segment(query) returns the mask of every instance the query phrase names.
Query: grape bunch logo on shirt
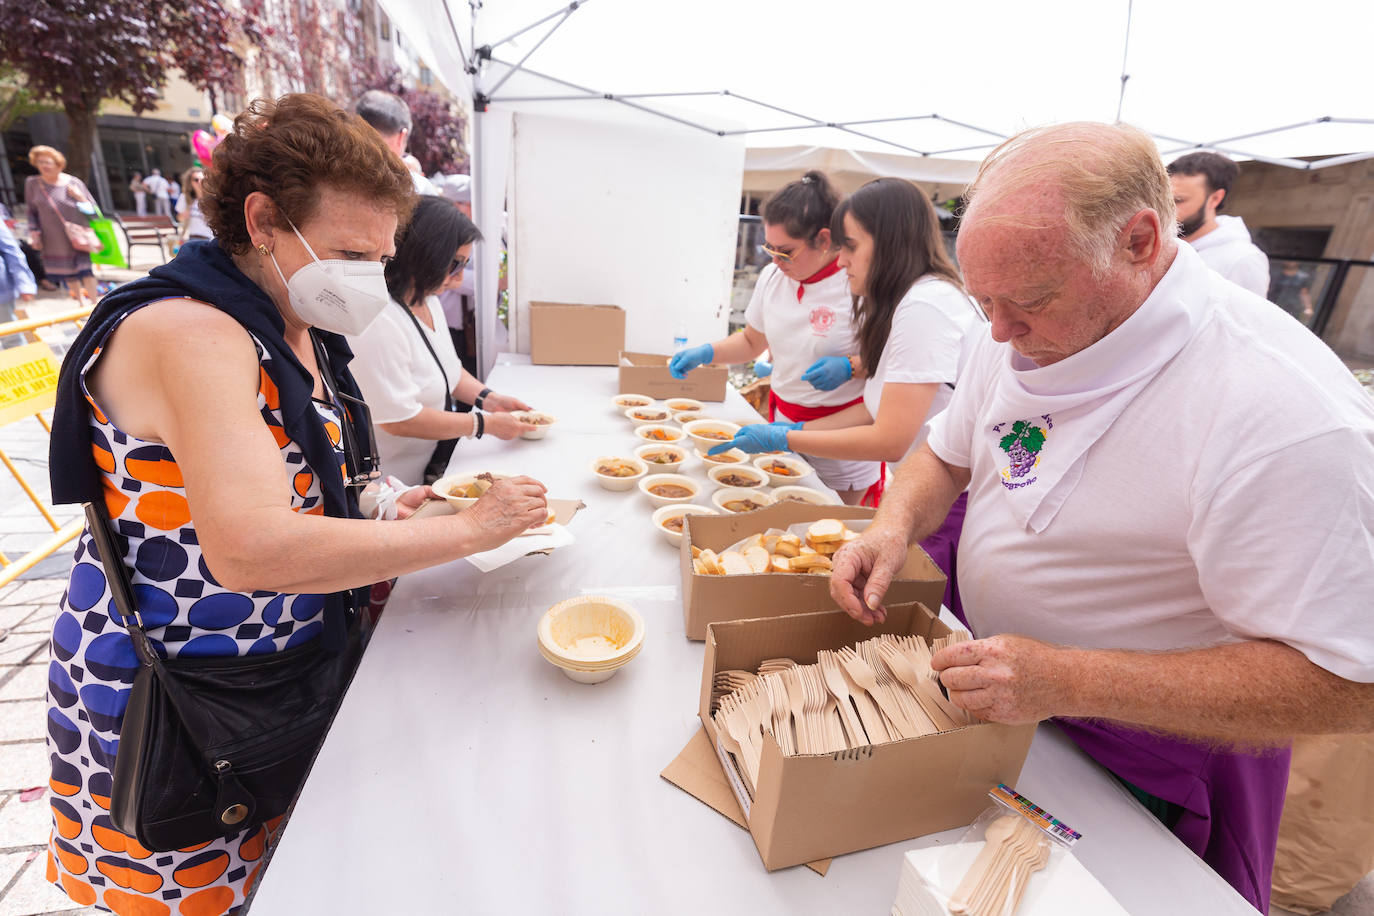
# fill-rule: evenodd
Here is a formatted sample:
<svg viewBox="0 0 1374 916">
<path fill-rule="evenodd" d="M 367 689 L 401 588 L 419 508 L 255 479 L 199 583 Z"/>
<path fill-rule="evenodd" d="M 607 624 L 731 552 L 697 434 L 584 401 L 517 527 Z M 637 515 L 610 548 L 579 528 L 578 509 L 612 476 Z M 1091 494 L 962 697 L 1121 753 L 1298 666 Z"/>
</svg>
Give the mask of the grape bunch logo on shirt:
<svg viewBox="0 0 1374 916">
<path fill-rule="evenodd" d="M 835 322 L 835 311 L 828 306 L 824 305 L 818 305 L 809 312 L 810 325 L 814 336 L 824 337 L 828 335 Z"/>
<path fill-rule="evenodd" d="M 1040 455 L 1049 432 L 1053 425 L 1050 415 L 1043 415 L 1044 427 L 1038 425 L 1036 421 L 1018 420 L 1011 424 L 1011 428 L 999 441 L 999 446 L 1009 456 L 1010 464 L 1000 470 L 1001 482 L 1010 491 L 1033 484 L 1038 478 L 1029 475 L 1040 462 Z M 993 427 L 993 433 L 1000 433 L 1008 424 L 1004 422 Z"/>
</svg>

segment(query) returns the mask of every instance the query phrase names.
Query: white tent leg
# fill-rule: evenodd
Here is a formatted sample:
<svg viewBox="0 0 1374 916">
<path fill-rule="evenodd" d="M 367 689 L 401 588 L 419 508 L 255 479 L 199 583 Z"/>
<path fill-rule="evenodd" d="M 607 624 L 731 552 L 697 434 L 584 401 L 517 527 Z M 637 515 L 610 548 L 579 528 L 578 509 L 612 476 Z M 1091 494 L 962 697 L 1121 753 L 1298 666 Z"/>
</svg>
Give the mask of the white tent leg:
<svg viewBox="0 0 1374 916">
<path fill-rule="evenodd" d="M 510 111 L 490 110 L 474 112 L 472 166 L 474 219 L 484 238 L 476 249 L 475 315 L 477 334 L 477 363 L 480 377 L 485 379 L 494 364 L 497 352 L 498 326 L 497 308 L 506 186 L 511 146 L 512 117 Z"/>
</svg>

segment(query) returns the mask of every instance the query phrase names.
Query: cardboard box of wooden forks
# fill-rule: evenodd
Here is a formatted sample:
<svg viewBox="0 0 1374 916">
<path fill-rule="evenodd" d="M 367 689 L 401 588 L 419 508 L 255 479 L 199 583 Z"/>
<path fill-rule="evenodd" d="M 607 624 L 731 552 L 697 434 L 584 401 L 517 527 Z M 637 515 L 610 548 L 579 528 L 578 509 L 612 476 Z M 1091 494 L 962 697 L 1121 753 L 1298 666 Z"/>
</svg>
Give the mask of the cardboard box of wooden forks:
<svg viewBox="0 0 1374 916">
<path fill-rule="evenodd" d="M 933 639 L 951 632 L 923 604 L 889 605 L 885 622 L 868 628 L 840 610 L 709 624 L 707 633 L 699 715 L 735 795 L 766 868 L 770 871 L 967 825 L 987 806 L 987 790 L 998 783 L 1016 784 L 1035 730 L 1034 724 L 1014 727 L 984 722 L 944 732 L 831 753 L 784 756 L 771 735 L 764 735 L 757 790 L 751 794 L 732 757 L 724 750 L 710 711 L 715 672 L 732 669 L 755 671 L 765 658 L 791 658 L 799 664 L 815 664 L 818 649 L 840 649 L 884 633 Z"/>
<path fill-rule="evenodd" d="M 709 576 L 693 573 L 692 547 L 720 552 L 752 534 L 832 517 L 847 522 L 873 519 L 876 509 L 851 506 L 819 506 L 795 502 L 783 502 L 750 512 L 717 516 L 687 515 L 680 551 L 685 632 L 689 639 L 705 640 L 708 623 L 836 608 L 829 592 L 829 576 L 800 573 L 769 573 L 750 575 Z M 945 592 L 946 577 L 918 544 L 910 546 L 907 560 L 888 589 L 888 599 L 894 603 L 918 601 L 939 609 Z"/>
</svg>

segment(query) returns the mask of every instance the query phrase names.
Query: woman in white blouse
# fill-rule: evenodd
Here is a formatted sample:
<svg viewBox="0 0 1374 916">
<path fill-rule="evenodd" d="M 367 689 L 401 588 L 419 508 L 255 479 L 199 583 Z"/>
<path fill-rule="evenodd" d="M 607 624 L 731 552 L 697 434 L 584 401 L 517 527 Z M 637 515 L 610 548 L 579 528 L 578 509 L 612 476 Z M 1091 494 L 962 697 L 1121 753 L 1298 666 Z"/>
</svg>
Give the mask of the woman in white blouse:
<svg viewBox="0 0 1374 916">
<path fill-rule="evenodd" d="M 356 356 L 350 367 L 373 414 L 382 471 L 407 483 L 427 483 L 443 474 L 458 438 L 489 435 L 508 440 L 533 427 L 511 415 L 511 411 L 531 409 L 521 399 L 492 392 L 463 368 L 452 343 L 437 294 L 460 284 L 474 244 L 482 237 L 474 224 L 445 198 L 424 197 L 418 203 L 393 260 L 386 266 L 386 279 L 393 301 L 363 335 L 347 338 Z M 459 412 L 458 403 L 474 405 L 471 412 Z"/>
</svg>

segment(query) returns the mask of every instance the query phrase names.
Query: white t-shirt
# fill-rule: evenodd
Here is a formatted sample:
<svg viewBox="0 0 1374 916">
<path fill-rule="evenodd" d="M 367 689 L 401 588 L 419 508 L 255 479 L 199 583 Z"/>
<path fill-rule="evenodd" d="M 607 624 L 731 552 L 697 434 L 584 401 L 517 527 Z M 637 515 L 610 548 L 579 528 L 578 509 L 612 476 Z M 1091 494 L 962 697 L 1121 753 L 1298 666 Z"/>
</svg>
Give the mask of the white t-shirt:
<svg viewBox="0 0 1374 916">
<path fill-rule="evenodd" d="M 929 444 L 944 461 L 971 469 L 970 497 L 958 554 L 962 603 L 977 635 L 1012 632 L 1079 647 L 1163 650 L 1198 647 L 1246 639 L 1277 639 L 1301 651 L 1314 663 L 1350 680 L 1374 682 L 1374 629 L 1368 622 L 1374 602 L 1374 405 L 1327 346 L 1281 310 L 1263 307 L 1259 298 L 1209 273 L 1196 295 L 1213 300 L 1189 341 L 1132 400 L 1087 452 L 1081 478 L 1053 520 L 1038 535 L 1013 520 L 993 452 L 978 444 L 991 426 L 1006 420 L 983 411 L 998 362 L 1009 360 L 1009 346 L 981 335 L 972 347 L 950 406 L 934 421 Z M 1091 373 L 1091 347 L 1073 356 Z"/>
<path fill-rule="evenodd" d="M 363 335 L 346 338 L 355 355 L 349 366 L 372 413 L 382 471 L 409 484 L 419 484 L 436 444 L 434 440 L 395 436 L 380 428 L 381 424 L 399 422 L 416 416 L 424 406 L 443 411 L 445 404 L 445 382 L 438 366 L 418 334 L 404 307 L 392 300 Z M 447 373 L 449 390 L 457 386 L 461 375 L 461 364 L 453 346 L 437 296 L 430 296 L 424 301 L 436 330 L 425 326 L 422 320 L 417 320 Z"/>
<path fill-rule="evenodd" d="M 846 273 L 842 270 L 820 281 L 804 285 L 802 300 L 798 301 L 799 282 L 787 277 L 771 262 L 761 271 L 745 315 L 746 323 L 766 337 L 774 366 L 770 379 L 772 389 L 780 398 L 799 405 L 816 406 L 843 404 L 858 398 L 862 392 L 862 379 L 851 379 L 832 391 L 823 391 L 801 380 L 801 375 L 818 359 L 828 356 L 849 356 L 858 352 L 852 326 L 852 301 Z"/>
<path fill-rule="evenodd" d="M 1262 297 L 1267 294 L 1270 279 L 1268 258 L 1253 242 L 1242 218 L 1223 215 L 1216 217 L 1217 228 L 1190 243 L 1210 268 L 1229 280 Z"/>
<path fill-rule="evenodd" d="M 164 177 L 157 175 L 151 175 L 143 180 L 147 192 L 153 194 L 155 198 L 169 198 L 169 182 Z"/>
<path fill-rule="evenodd" d="M 199 205 L 199 200 L 189 201 L 190 215 L 187 225 L 186 235 L 187 239 L 213 239 L 213 233 L 204 218 Z M 186 214 L 188 206 L 188 196 L 184 195 L 177 199 L 176 210 L 179 219 Z"/>
<path fill-rule="evenodd" d="M 878 364 L 864 384 L 863 396 L 866 409 L 876 422 L 884 385 L 934 383 L 939 384 L 925 421 L 909 449 L 908 454 L 925 442 L 929 431 L 929 421 L 949 404 L 957 378 L 964 339 L 970 330 L 982 322 L 974 303 L 954 285 L 934 275 L 926 275 L 917 281 L 899 303 L 894 313 L 886 345 Z"/>
</svg>

